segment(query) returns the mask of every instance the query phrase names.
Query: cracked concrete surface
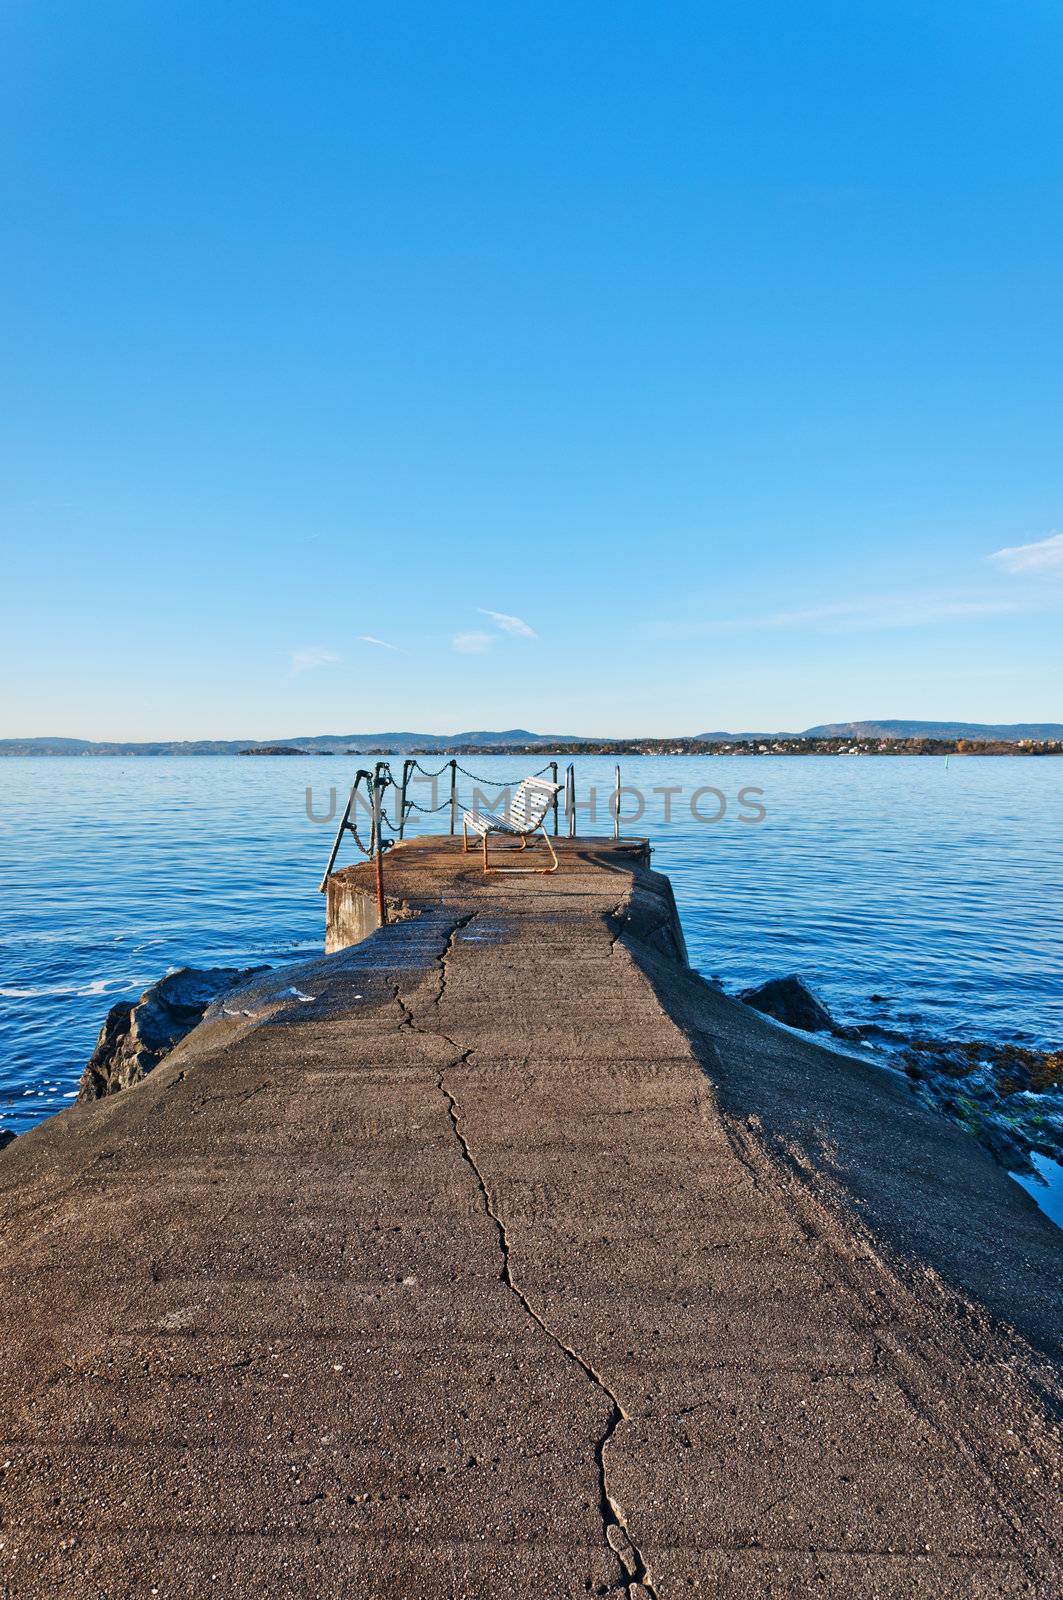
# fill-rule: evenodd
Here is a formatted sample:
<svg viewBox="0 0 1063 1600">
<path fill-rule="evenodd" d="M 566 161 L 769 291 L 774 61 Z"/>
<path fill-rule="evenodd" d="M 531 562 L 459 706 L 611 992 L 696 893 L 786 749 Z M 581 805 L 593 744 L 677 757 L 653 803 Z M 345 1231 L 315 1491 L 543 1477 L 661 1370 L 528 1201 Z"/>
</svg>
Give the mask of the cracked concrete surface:
<svg viewBox="0 0 1063 1600">
<path fill-rule="evenodd" d="M 422 912 L 348 950 L 256 981 L 240 996 L 240 1017 L 212 1016 L 141 1086 L 50 1120 L 1 1155 L 0 1582 L 4 1596 L 398 1596 L 713 1595 L 1054 1596 L 1059 1590 L 1054 1414 L 1058 1416 L 1059 1235 L 980 1148 L 879 1071 L 818 1049 L 711 991 L 686 970 L 669 885 L 621 850 L 565 840 L 556 877 L 488 879 L 447 840 L 405 846 L 387 860 L 389 891 Z M 362 867 L 340 875 L 336 895 L 360 893 Z"/>
<path fill-rule="evenodd" d="M 628 1420 L 616 1396 L 601 1376 L 579 1353 L 564 1342 L 533 1307 L 513 1276 L 511 1251 L 505 1225 L 494 1208 L 489 1189 L 462 1130 L 456 1098 L 446 1086 L 441 1072 L 439 1086 L 447 1101 L 449 1116 L 464 1157 L 475 1177 L 486 1213 L 496 1227 L 501 1258 L 500 1276 L 528 1316 L 554 1344 L 604 1396 L 610 1405 L 605 1427 L 595 1446 L 594 1454 L 597 1470 L 604 1536 L 609 1547 L 618 1557 L 622 1576 L 631 1594 L 655 1593 L 642 1553 L 633 1542 L 622 1511 L 610 1492 L 606 1459 L 606 1449 L 619 1423 Z M 457 1067 L 468 1059 L 469 1051 L 452 1064 Z"/>
<path fill-rule="evenodd" d="M 466 1048 L 441 1070 L 436 1084 L 446 1100 L 448 1115 L 463 1157 L 475 1179 L 485 1213 L 497 1232 L 501 1263 L 498 1276 L 514 1296 L 524 1312 L 567 1359 L 607 1398 L 610 1413 L 594 1451 L 599 1488 L 599 1497 L 605 1542 L 618 1559 L 619 1579 L 633 1598 L 641 1594 L 656 1595 L 643 1556 L 631 1539 L 622 1510 L 610 1494 L 605 1452 L 619 1422 L 628 1420 L 615 1394 L 582 1356 L 563 1341 L 532 1306 L 514 1278 L 507 1230 L 494 1206 L 486 1180 L 473 1155 L 461 1123 L 457 1099 L 446 1083 L 446 1072 L 465 1065 L 474 1052 Z M 437 1012 L 445 996 L 449 961 L 455 936 L 475 921 L 475 913 L 469 913 L 454 920 L 439 958 L 439 982 L 434 1001 Z M 402 1025 L 425 1032 L 402 1002 L 398 985 L 395 994 L 404 1014 Z M 442 1034 L 457 1051 L 458 1042 Z M 610 952 L 616 943 L 616 934 L 610 939 Z"/>
</svg>

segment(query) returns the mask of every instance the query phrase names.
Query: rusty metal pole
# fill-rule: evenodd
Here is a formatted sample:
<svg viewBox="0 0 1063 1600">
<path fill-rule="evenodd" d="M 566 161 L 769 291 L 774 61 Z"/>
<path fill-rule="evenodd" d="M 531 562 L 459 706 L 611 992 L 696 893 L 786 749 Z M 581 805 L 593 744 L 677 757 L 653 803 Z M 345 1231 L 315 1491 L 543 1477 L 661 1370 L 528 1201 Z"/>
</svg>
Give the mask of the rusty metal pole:
<svg viewBox="0 0 1063 1600">
<path fill-rule="evenodd" d="M 553 833 L 556 838 L 559 832 L 559 804 L 556 789 L 558 777 L 558 762 L 555 760 L 550 763 L 550 768 L 552 781 L 555 786 L 555 791 L 552 802 L 553 824 Z"/>
</svg>

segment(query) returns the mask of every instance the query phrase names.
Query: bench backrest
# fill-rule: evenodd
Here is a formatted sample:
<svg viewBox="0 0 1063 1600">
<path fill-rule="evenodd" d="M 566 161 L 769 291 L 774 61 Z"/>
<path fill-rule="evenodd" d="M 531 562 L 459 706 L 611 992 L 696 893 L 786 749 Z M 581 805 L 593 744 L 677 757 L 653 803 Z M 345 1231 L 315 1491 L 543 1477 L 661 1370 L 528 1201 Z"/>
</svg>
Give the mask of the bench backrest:
<svg viewBox="0 0 1063 1600">
<path fill-rule="evenodd" d="M 529 832 L 540 826 L 562 785 L 537 777 L 529 777 L 522 781 L 515 792 L 507 812 L 507 819 L 514 828 Z"/>
</svg>

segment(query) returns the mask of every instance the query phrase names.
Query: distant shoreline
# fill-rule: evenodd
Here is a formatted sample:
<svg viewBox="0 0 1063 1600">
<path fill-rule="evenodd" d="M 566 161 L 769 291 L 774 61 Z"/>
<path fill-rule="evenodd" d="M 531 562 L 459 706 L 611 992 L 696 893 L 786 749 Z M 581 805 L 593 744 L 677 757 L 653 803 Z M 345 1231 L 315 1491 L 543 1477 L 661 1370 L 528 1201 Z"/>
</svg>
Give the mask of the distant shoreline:
<svg viewBox="0 0 1063 1600">
<path fill-rule="evenodd" d="M 608 736 L 535 731 L 522 727 L 466 730 L 437 734 L 405 728 L 338 734 L 325 733 L 236 739 L 93 739 L 37 735 L 0 738 L 0 756 L 114 756 L 251 755 L 428 756 L 526 755 L 535 757 L 609 755 L 826 754 L 970 755 L 1063 754 L 1063 722 L 978 723 L 961 720 L 869 719 L 858 721 L 824 723 L 796 730 L 706 730 L 692 734 Z"/>
<path fill-rule="evenodd" d="M 369 758 L 426 756 L 434 758 L 502 756 L 551 757 L 636 756 L 659 757 L 696 756 L 891 756 L 908 757 L 957 755 L 964 757 L 1063 756 L 1063 740 L 879 739 L 808 739 L 798 737 L 781 740 L 632 740 L 513 744 L 457 744 L 319 748 L 280 747 L 275 745 L 215 748 L 184 745 L 96 746 L 78 749 L 34 748 L 13 743 L 0 748 L 0 757 L 27 759 L 90 759 L 200 757 L 218 758 L 235 757 L 313 758 L 339 756 Z"/>
<path fill-rule="evenodd" d="M 483 756 L 541 755 L 580 756 L 686 756 L 710 755 L 733 756 L 786 755 L 798 756 L 865 755 L 930 756 L 955 754 L 965 756 L 1063 755 L 1063 741 L 1022 742 L 988 741 L 981 745 L 969 740 L 934 740 L 856 741 L 845 739 L 811 741 L 799 740 L 745 743 L 732 741 L 624 741 L 524 747 L 461 746 L 403 752 L 410 755 Z M 386 755 L 394 752 L 377 751 L 361 752 L 348 751 L 344 754 Z"/>
</svg>

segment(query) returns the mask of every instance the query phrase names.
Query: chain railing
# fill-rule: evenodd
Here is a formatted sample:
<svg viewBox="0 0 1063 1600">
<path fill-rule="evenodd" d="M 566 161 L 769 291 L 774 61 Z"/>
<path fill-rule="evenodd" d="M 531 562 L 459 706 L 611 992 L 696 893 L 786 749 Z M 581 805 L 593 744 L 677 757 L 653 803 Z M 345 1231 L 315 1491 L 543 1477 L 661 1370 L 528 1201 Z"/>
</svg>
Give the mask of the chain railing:
<svg viewBox="0 0 1063 1600">
<path fill-rule="evenodd" d="M 524 778 L 500 778 L 474 774 L 452 757 L 434 772 L 424 767 L 415 756 L 403 760 L 401 780 L 394 777 L 389 761 L 380 760 L 373 769 L 357 770 L 319 888 L 324 893 L 334 867 L 345 832 L 349 832 L 363 855 L 377 863 L 378 896 L 382 922 L 385 918 L 381 862 L 383 854 L 397 840 L 404 839 L 408 819 L 413 812 L 426 817 L 449 811 L 449 835 L 456 835 L 458 823 L 458 773 L 477 784 L 505 791 Z M 569 838 L 576 837 L 576 792 L 574 764 L 569 763 L 565 770 L 562 802 L 558 782 L 558 761 L 547 762 L 531 776 L 550 774 L 556 790 L 551 805 L 553 835 L 560 833 L 560 809 L 562 804 Z M 410 795 L 409 788 L 415 773 L 433 784 L 449 771 L 450 779 L 448 794 L 437 804 L 424 806 Z M 359 834 L 355 815 L 360 798 L 370 813 L 370 840 L 368 848 Z M 613 837 L 619 839 L 620 769 L 617 765 L 613 812 Z M 395 817 L 389 816 L 384 798 L 390 789 L 396 794 Z M 385 828 L 393 837 L 384 837 Z"/>
</svg>

